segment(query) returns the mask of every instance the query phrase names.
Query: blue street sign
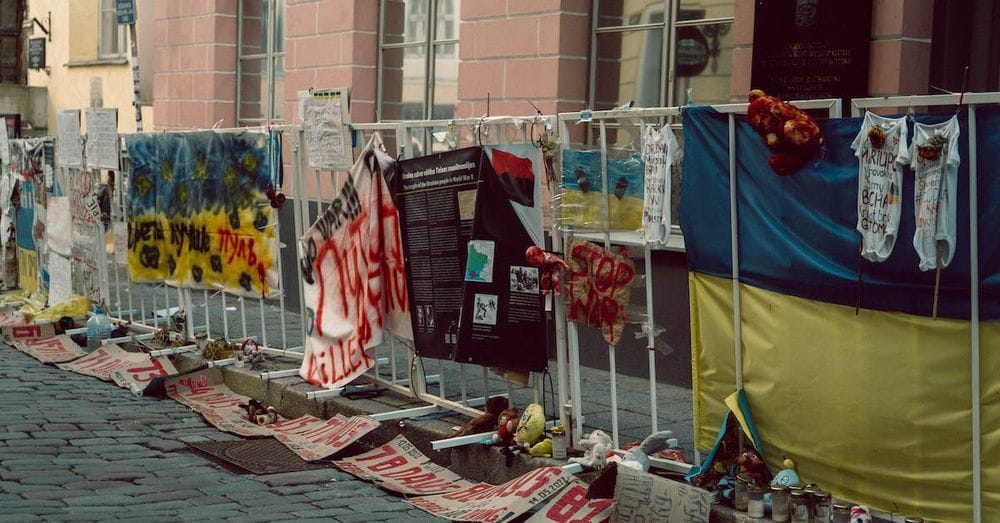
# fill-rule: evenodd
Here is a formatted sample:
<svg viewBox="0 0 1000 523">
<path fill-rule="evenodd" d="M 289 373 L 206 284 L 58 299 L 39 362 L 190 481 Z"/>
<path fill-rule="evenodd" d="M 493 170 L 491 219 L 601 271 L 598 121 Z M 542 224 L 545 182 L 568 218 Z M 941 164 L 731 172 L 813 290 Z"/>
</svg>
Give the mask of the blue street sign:
<svg viewBox="0 0 1000 523">
<path fill-rule="evenodd" d="M 126 25 L 135 23 L 136 16 L 135 11 L 135 0 L 115 0 L 116 6 L 117 23 L 120 25 Z"/>
</svg>

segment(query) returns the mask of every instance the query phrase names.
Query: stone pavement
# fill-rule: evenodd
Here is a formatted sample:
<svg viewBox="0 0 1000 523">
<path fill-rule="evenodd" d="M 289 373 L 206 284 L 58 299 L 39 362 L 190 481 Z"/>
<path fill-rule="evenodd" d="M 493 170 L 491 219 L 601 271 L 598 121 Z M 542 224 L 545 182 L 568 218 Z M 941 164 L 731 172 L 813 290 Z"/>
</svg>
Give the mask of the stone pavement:
<svg viewBox="0 0 1000 523">
<path fill-rule="evenodd" d="M 209 426 L 199 415 L 170 399 L 135 398 L 116 386 L 40 363 L 8 346 L 0 345 L 0 521 L 194 521 L 198 520 L 269 521 L 297 519 L 335 521 L 435 520 L 428 514 L 402 502 L 400 498 L 335 469 L 258 476 L 233 474 L 191 453 L 184 443 L 238 439 Z"/>
</svg>

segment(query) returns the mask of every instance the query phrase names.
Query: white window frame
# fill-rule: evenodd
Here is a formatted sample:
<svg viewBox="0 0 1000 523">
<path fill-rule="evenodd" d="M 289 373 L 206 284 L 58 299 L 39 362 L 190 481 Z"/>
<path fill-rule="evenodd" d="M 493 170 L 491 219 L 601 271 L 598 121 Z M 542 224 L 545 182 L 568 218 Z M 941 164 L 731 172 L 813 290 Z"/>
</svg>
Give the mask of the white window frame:
<svg viewBox="0 0 1000 523">
<path fill-rule="evenodd" d="M 106 27 L 105 16 L 106 12 L 116 13 L 115 0 L 100 0 L 98 14 L 98 35 L 97 50 L 99 59 L 108 59 L 121 58 L 126 56 L 126 41 L 124 27 L 120 25 L 116 21 L 112 28 Z M 115 31 L 117 36 L 118 48 L 116 52 L 111 52 L 103 47 L 105 41 L 104 34 L 107 31 Z"/>
<path fill-rule="evenodd" d="M 424 111 L 423 118 L 433 120 L 435 76 L 435 62 L 440 46 L 454 45 L 456 59 L 458 54 L 459 14 L 462 0 L 455 0 L 455 9 L 452 14 L 454 27 L 453 38 L 445 39 L 437 39 L 438 25 L 438 10 L 439 0 L 427 0 L 427 16 L 424 39 L 407 42 L 393 43 L 385 43 L 385 0 L 379 0 L 379 48 L 377 56 L 376 109 L 376 121 L 392 121 L 383 119 L 383 53 L 388 49 L 423 48 L 424 67 L 425 73 Z"/>
<path fill-rule="evenodd" d="M 275 100 L 275 61 L 279 58 L 283 60 L 285 55 L 284 45 L 280 46 L 281 50 L 277 51 L 279 34 L 276 30 L 278 23 L 278 11 L 285 9 L 287 3 L 283 0 L 248 0 L 268 3 L 266 26 L 266 39 L 264 53 L 243 54 L 243 0 L 237 0 L 237 21 L 238 25 L 236 46 L 237 51 L 236 90 L 235 96 L 237 125 L 262 125 L 271 123 L 279 120 L 276 115 L 276 105 L 284 103 L 284 100 Z M 241 114 L 242 104 L 242 77 L 244 61 L 263 59 L 262 82 L 266 99 L 261 101 L 260 117 L 246 117 Z M 285 32 L 283 27 L 279 38 L 284 38 Z M 284 12 L 280 18 L 284 23 Z"/>
</svg>

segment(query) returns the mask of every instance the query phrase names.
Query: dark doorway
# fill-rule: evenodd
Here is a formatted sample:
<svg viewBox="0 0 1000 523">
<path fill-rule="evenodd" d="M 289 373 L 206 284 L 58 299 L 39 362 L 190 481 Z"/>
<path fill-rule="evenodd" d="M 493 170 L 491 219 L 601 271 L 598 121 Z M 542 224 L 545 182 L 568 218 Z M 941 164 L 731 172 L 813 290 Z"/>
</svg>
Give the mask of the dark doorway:
<svg viewBox="0 0 1000 523">
<path fill-rule="evenodd" d="M 23 69 L 22 42 L 21 34 L 24 11 L 24 0 L 0 0 L 0 83 L 6 83 L 21 84 L 26 82 L 25 74 Z"/>
</svg>

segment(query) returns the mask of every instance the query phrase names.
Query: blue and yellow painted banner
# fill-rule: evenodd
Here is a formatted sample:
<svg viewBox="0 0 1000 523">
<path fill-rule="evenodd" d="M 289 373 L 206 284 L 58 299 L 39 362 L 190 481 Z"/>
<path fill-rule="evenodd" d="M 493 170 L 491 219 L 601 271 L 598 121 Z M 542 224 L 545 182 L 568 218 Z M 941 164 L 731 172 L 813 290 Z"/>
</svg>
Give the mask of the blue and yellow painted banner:
<svg viewBox="0 0 1000 523">
<path fill-rule="evenodd" d="M 126 142 L 133 167 L 130 178 L 128 229 L 128 267 L 134 281 L 166 281 L 190 288 L 214 288 L 249 296 L 268 296 L 278 291 L 276 211 L 270 206 L 267 190 L 272 181 L 268 135 L 261 133 L 220 133 L 206 131 L 185 133 L 147 133 L 127 135 Z"/>
<path fill-rule="evenodd" d="M 770 467 L 777 471 L 784 455 L 794 459 L 801 477 L 842 497 L 883 510 L 951 521 L 970 520 L 972 515 L 972 425 L 968 181 L 967 162 L 959 169 L 957 250 L 954 261 L 941 273 L 940 318 L 931 319 L 934 272 L 920 272 L 912 242 L 914 226 L 912 170 L 904 173 L 903 209 L 896 246 L 886 263 L 862 263 L 861 308 L 857 315 L 858 236 L 856 231 L 857 159 L 848 146 L 861 126 L 861 119 L 821 120 L 825 143 L 815 160 L 791 177 L 777 177 L 767 165 L 768 149 L 739 116 L 736 131 L 743 385 Z M 708 451 L 728 410 L 723 401 L 736 390 L 730 238 L 728 115 L 695 106 L 684 112 L 685 158 L 681 218 L 690 270 L 690 298 L 696 445 Z M 977 111 L 980 309 L 982 450 L 984 521 L 1000 520 L 1000 379 L 1000 257 L 1000 244 L 994 238 L 1000 210 L 1000 108 L 982 108 Z M 962 159 L 969 159 L 967 113 L 960 116 Z M 916 117 L 928 123 L 946 120 L 949 115 Z"/>
<path fill-rule="evenodd" d="M 562 224 L 587 230 L 641 231 L 644 195 L 644 164 L 638 155 L 631 155 L 625 158 L 608 158 L 607 163 L 608 180 L 606 197 L 601 164 L 601 155 L 599 151 L 576 151 L 567 149 L 563 151 L 562 164 L 563 173 L 561 199 Z"/>
</svg>

